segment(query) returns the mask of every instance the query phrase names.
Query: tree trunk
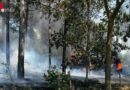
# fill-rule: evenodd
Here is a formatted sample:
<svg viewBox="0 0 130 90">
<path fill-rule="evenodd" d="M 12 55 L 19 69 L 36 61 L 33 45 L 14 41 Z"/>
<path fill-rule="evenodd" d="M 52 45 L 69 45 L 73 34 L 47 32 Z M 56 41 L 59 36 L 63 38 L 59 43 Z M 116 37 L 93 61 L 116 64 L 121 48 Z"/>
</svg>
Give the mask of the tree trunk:
<svg viewBox="0 0 130 90">
<path fill-rule="evenodd" d="M 26 29 L 25 33 L 26 31 L 25 35 L 26 33 L 26 38 L 27 36 L 28 25 L 28 21 L 29 9 L 29 2 L 27 0 L 26 5 L 26 24 L 25 31 Z"/>
<path fill-rule="evenodd" d="M 9 76 L 12 81 L 12 79 L 10 69 L 10 23 L 9 25 L 10 17 L 10 12 L 8 11 L 6 15 L 6 55 L 7 67 Z M 10 0 L 8 0 L 7 3 L 7 8 L 10 9 Z"/>
<path fill-rule="evenodd" d="M 112 38 L 113 28 L 114 20 L 112 19 L 110 19 L 108 23 L 108 27 L 107 40 L 106 50 L 106 54 L 105 67 L 105 80 L 106 90 L 111 90 L 111 66 L 110 68 L 111 64 L 111 52 L 112 42 Z"/>
<path fill-rule="evenodd" d="M 25 49 L 28 49 L 28 44 L 27 46 L 28 38 L 28 22 L 29 10 L 29 3 L 31 2 L 27 1 L 26 4 L 26 20 L 25 33 Z"/>
<path fill-rule="evenodd" d="M 88 75 L 89 71 L 88 73 L 89 69 L 89 63 L 90 57 L 87 57 L 86 66 L 86 78 L 85 81 L 87 86 L 88 84 Z"/>
<path fill-rule="evenodd" d="M 117 0 L 115 9 L 114 9 L 112 14 L 111 11 L 109 7 L 108 0 L 104 0 L 104 4 L 107 15 L 108 21 L 108 29 L 107 38 L 106 53 L 105 68 L 105 90 L 111 90 L 111 81 L 110 83 L 111 79 L 111 66 L 110 68 L 111 64 L 110 66 L 111 62 L 110 58 L 111 60 L 111 52 L 112 42 L 112 38 L 113 28 L 114 20 L 119 11 L 119 10 L 124 2 L 126 0 L 119 0 L 121 1 Z"/>
<path fill-rule="evenodd" d="M 20 14 L 20 22 L 19 35 L 19 47 L 18 60 L 18 78 L 23 79 L 24 79 L 24 47 L 25 37 L 25 33 L 26 29 L 25 31 L 26 25 L 26 4 L 25 0 L 21 0 L 20 2 L 21 6 L 21 7 L 20 11 L 21 9 Z"/>
<path fill-rule="evenodd" d="M 50 45 L 51 40 L 49 38 L 49 71 L 51 68 L 51 43 Z"/>
<path fill-rule="evenodd" d="M 10 40 L 9 27 L 9 22 L 10 14 L 8 10 L 6 17 L 6 57 L 8 69 L 9 69 L 10 65 Z M 8 0 L 7 3 L 7 8 L 11 7 L 9 5 L 10 0 Z"/>
<path fill-rule="evenodd" d="M 62 72 L 65 73 L 66 73 L 66 43 L 64 42 L 63 49 L 62 62 Z M 65 26 L 64 31 L 64 39 L 63 37 L 64 41 L 67 41 L 66 40 L 67 29 L 66 26 L 66 21 L 65 19 L 64 28 Z"/>
<path fill-rule="evenodd" d="M 48 30 L 49 28 L 48 32 L 49 30 L 49 69 L 51 69 L 51 1 L 49 0 L 49 11 L 48 15 L 49 25 Z"/>
<path fill-rule="evenodd" d="M 64 46 L 63 49 L 63 54 L 62 58 L 63 56 L 62 61 L 62 72 L 65 73 L 66 73 L 66 60 L 65 62 L 66 54 L 66 46 Z"/>
<path fill-rule="evenodd" d="M 87 1 L 87 3 L 88 9 L 87 7 L 88 13 L 88 17 L 87 26 L 88 30 L 87 41 L 87 52 L 88 50 L 87 55 L 86 60 L 87 58 L 86 65 L 86 77 L 85 82 L 86 80 L 86 85 L 88 85 L 88 72 L 89 68 L 90 56 L 90 51 L 89 53 L 90 45 L 89 47 L 90 41 L 90 21 L 89 23 L 90 19 L 90 1 Z"/>
</svg>

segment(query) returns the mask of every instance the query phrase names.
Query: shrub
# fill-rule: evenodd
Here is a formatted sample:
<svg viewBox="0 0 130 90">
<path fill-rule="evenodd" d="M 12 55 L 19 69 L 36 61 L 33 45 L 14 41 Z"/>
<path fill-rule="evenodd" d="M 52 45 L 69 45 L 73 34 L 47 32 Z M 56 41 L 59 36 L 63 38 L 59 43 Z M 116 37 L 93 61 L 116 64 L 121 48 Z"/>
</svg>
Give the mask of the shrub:
<svg viewBox="0 0 130 90">
<path fill-rule="evenodd" d="M 48 82 L 48 86 L 51 87 L 55 88 L 57 90 L 69 90 L 69 85 L 70 77 L 70 73 L 66 74 L 59 72 L 56 68 L 56 67 L 55 65 L 52 69 L 47 71 L 47 74 L 44 74 L 44 77 L 47 82 Z"/>
</svg>

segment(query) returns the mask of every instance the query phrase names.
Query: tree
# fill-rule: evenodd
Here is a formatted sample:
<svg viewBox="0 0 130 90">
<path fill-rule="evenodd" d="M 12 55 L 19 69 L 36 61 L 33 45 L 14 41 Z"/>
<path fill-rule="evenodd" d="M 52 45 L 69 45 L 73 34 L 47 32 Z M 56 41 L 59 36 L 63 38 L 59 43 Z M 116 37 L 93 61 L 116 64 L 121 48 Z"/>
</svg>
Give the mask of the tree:
<svg viewBox="0 0 130 90">
<path fill-rule="evenodd" d="M 9 22 L 9 17 L 10 15 L 9 10 L 6 15 L 6 59 L 8 63 L 8 69 L 10 66 L 10 40 L 9 27 L 10 27 Z M 8 0 L 7 3 L 7 8 L 10 8 L 10 0 Z"/>
<path fill-rule="evenodd" d="M 66 40 L 67 28 L 67 20 L 64 21 L 64 25 L 65 29 L 64 27 L 63 37 L 64 36 L 63 40 L 65 40 L 65 43 L 63 44 L 63 48 L 62 61 L 62 72 L 66 73 L 66 66 L 67 68 L 66 63 L 66 46 L 67 48 Z"/>
<path fill-rule="evenodd" d="M 64 17 L 64 30 L 61 31 L 57 33 L 57 32 L 51 37 L 53 37 L 52 39 L 57 48 L 61 47 L 59 46 L 63 47 L 62 60 L 62 72 L 66 73 L 64 72 L 66 72 L 66 68 L 68 63 L 67 64 L 68 59 L 66 57 L 66 50 L 69 45 L 72 46 L 74 46 L 72 45 L 76 46 L 78 41 L 79 44 L 79 39 L 82 37 L 77 37 L 78 34 L 82 35 L 81 34 L 84 32 L 81 32 L 85 30 L 83 28 L 82 31 L 80 27 L 85 26 L 85 21 L 84 23 L 85 19 L 84 21 L 85 17 L 84 18 L 85 11 L 84 13 L 85 9 L 84 11 L 85 7 L 85 3 L 86 2 L 82 1 L 83 2 L 74 0 L 67 1 L 69 0 L 65 0 L 63 1 L 59 3 L 58 3 L 57 7 L 58 7 L 60 11 L 54 14 L 55 17 L 56 15 L 56 17 L 60 15 L 63 19 Z"/>
<path fill-rule="evenodd" d="M 18 58 L 18 78 L 19 78 L 23 79 L 24 77 L 24 47 L 25 37 L 25 33 L 26 19 L 26 0 L 21 0 L 20 3 L 20 9 L 21 7 L 20 12 L 20 21 L 19 34 L 19 45 Z"/>
<path fill-rule="evenodd" d="M 51 46 L 52 48 L 51 41 L 51 36 L 52 32 L 51 23 L 51 17 L 55 11 L 56 10 L 55 6 L 52 6 L 52 4 L 56 5 L 54 4 L 58 1 L 56 0 L 46 0 L 44 1 L 48 4 L 39 3 L 42 5 L 41 9 L 43 13 L 43 16 L 48 15 L 48 46 L 49 46 L 48 50 L 49 64 L 49 69 L 51 69 L 51 59 L 52 53 Z"/>
<path fill-rule="evenodd" d="M 10 79 L 12 80 L 10 69 L 10 22 L 9 24 L 10 18 L 10 11 L 6 11 L 5 14 L 6 16 L 6 20 L 5 18 L 6 22 L 6 59 L 7 63 L 6 66 L 7 64 L 7 69 Z M 10 0 L 7 0 L 6 3 L 6 8 L 9 9 L 10 9 Z"/>
<path fill-rule="evenodd" d="M 96 22 L 95 24 L 91 18 L 93 17 L 94 18 L 97 14 L 101 7 L 100 5 L 99 7 L 100 3 L 96 0 L 88 0 L 83 2 L 86 3 L 87 12 L 86 10 L 83 11 L 86 12 L 86 13 L 87 14 L 83 15 L 87 17 L 86 22 L 86 26 L 85 30 L 86 28 L 85 34 L 86 32 L 86 37 L 83 38 L 85 39 L 84 42 L 83 40 L 84 44 L 82 48 L 86 47 L 85 48 L 86 48 L 85 52 L 83 49 L 82 52 L 86 53 L 86 54 L 82 56 L 86 58 L 83 59 L 86 59 L 86 79 L 85 80 L 87 85 L 88 83 L 88 71 L 90 67 L 89 66 L 91 62 L 92 55 L 92 51 L 94 48 L 95 43 L 98 43 L 98 39 L 97 41 L 92 40 L 94 39 L 91 39 L 96 37 L 94 36 L 91 38 L 90 38 L 91 34 L 96 33 L 98 33 L 98 30 L 95 30 L 94 32 L 94 30 L 96 26 Z M 86 40 L 87 42 L 85 43 L 85 42 Z M 86 46 L 84 45 L 86 44 Z M 80 46 L 82 46 L 81 44 Z"/>
<path fill-rule="evenodd" d="M 52 0 L 47 0 L 48 4 L 46 7 L 46 10 L 48 10 L 48 40 L 49 38 L 48 42 L 49 46 L 48 52 L 49 51 L 48 55 L 49 57 L 49 69 L 51 69 L 51 51 L 52 53 L 51 46 L 51 36 L 52 32 L 51 27 L 51 20 L 52 10 L 51 12 L 52 9 L 51 4 L 55 2 Z"/>
<path fill-rule="evenodd" d="M 111 78 L 111 69 L 110 67 L 111 63 L 111 59 L 110 61 L 111 57 L 111 53 L 112 43 L 112 39 L 113 27 L 115 18 L 119 11 L 121 7 L 125 0 L 120 0 L 122 1 L 116 0 L 116 6 L 113 11 L 111 10 L 110 9 L 108 4 L 108 0 L 104 0 L 104 4 L 106 13 L 107 14 L 108 22 L 108 27 L 107 40 L 106 49 L 106 53 L 105 68 L 105 90 L 111 90 L 111 80 L 110 82 Z"/>
<path fill-rule="evenodd" d="M 51 1 L 49 0 L 49 10 L 48 17 L 49 23 L 48 27 L 49 31 L 48 29 L 49 35 L 49 70 L 51 67 Z"/>
<path fill-rule="evenodd" d="M 89 50 L 90 46 L 90 3 L 92 2 L 88 1 L 87 2 L 87 12 L 88 10 L 87 19 L 88 17 L 87 23 L 87 27 L 88 31 L 87 34 L 88 32 L 87 37 L 87 49 L 85 50 Z M 87 56 L 86 65 L 86 82 L 88 85 L 88 72 L 90 60 L 90 52 L 87 52 Z"/>
</svg>

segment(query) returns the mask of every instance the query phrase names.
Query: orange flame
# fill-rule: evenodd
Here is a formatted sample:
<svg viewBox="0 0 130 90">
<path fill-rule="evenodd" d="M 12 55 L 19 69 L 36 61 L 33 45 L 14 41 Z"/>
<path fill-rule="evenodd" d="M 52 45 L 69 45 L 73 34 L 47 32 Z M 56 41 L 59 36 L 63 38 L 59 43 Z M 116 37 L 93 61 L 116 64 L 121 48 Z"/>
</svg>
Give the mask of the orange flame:
<svg viewBox="0 0 130 90">
<path fill-rule="evenodd" d="M 122 68 L 122 67 L 121 63 L 118 63 L 117 66 L 117 70 L 123 69 Z"/>
</svg>

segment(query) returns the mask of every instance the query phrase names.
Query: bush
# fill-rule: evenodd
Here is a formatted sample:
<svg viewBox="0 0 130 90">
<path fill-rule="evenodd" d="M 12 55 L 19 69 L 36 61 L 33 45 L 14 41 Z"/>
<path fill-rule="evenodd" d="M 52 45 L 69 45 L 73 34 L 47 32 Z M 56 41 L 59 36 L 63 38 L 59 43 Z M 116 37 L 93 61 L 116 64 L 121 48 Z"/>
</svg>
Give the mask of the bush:
<svg viewBox="0 0 130 90">
<path fill-rule="evenodd" d="M 66 74 L 59 72 L 56 68 L 56 67 L 55 65 L 52 69 L 47 71 L 47 74 L 44 74 L 44 77 L 47 82 L 48 82 L 48 86 L 51 87 L 55 88 L 57 90 L 69 90 L 70 74 L 71 73 Z"/>
</svg>

